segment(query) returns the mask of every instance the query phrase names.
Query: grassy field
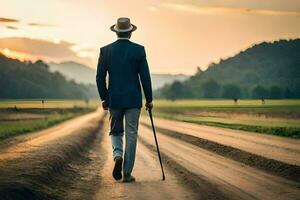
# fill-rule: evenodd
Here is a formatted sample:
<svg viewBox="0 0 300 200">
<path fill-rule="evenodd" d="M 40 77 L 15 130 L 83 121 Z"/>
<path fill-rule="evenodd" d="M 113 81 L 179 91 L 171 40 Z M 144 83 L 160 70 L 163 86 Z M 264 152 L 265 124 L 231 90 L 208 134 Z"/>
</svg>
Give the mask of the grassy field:
<svg viewBox="0 0 300 200">
<path fill-rule="evenodd" d="M 24 100 L 10 101 L 0 101 L 0 140 L 8 138 L 21 134 L 39 130 L 44 129 L 64 121 L 72 118 L 92 111 L 96 109 L 98 105 L 99 101 L 89 101 L 89 102 L 77 100 L 54 100 L 44 101 L 44 103 L 40 100 Z"/>
<path fill-rule="evenodd" d="M 154 109 L 153 114 L 158 117 L 207 125 L 242 130 L 295 138 L 300 138 L 300 100 L 266 100 L 264 105 L 260 100 L 241 100 L 236 103 L 231 100 L 179 100 L 175 101 L 159 100 L 154 100 Z M 90 101 L 76 100 L 47 100 L 43 102 L 40 100 L 6 100 L 0 102 L 0 140 L 20 134 L 43 129 L 71 118 L 93 110 L 99 105 L 99 101 L 95 100 Z"/>
<path fill-rule="evenodd" d="M 91 100 L 87 101 L 83 100 L 44 100 L 44 104 L 41 99 L 36 99 L 38 100 L 1 100 L 0 103 L 0 109 L 7 108 L 12 108 L 16 107 L 19 108 L 32 108 L 36 109 L 51 108 L 72 108 L 76 107 L 83 108 L 94 108 L 99 105 L 99 100 Z"/>
<path fill-rule="evenodd" d="M 155 116 L 165 118 L 176 120 L 189 122 L 206 125 L 242 130 L 295 138 L 300 138 L 300 100 L 265 100 L 264 104 L 259 100 L 240 100 L 236 103 L 232 100 L 178 100 L 173 102 L 165 100 L 155 100 L 154 102 L 155 108 L 153 112 Z"/>
</svg>

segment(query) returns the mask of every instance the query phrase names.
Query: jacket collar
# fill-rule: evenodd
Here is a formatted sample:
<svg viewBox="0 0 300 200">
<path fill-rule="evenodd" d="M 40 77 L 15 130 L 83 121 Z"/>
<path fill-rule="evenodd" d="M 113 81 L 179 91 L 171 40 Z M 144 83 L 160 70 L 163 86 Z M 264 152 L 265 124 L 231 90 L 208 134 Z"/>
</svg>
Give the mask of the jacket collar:
<svg viewBox="0 0 300 200">
<path fill-rule="evenodd" d="M 127 38 L 118 38 L 117 41 L 121 40 L 120 41 L 122 40 L 123 41 L 129 41 L 131 39 Z"/>
</svg>

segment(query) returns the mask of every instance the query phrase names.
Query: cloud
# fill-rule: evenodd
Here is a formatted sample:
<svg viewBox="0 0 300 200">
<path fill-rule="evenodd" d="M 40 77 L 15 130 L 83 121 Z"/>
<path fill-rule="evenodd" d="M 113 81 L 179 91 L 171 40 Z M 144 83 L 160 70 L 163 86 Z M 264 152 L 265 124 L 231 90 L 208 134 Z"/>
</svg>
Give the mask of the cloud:
<svg viewBox="0 0 300 200">
<path fill-rule="evenodd" d="M 16 55 L 29 55 L 33 58 L 42 59 L 48 62 L 54 61 L 52 62 L 73 61 L 83 63 L 87 65 L 93 64 L 89 56 L 82 56 L 83 53 L 72 50 L 72 47 L 76 45 L 75 43 L 55 39 L 51 41 L 36 39 L 16 37 L 11 37 L 9 38 L 0 38 L 0 50 L 7 49 L 14 53 L 16 56 L 14 57 L 19 57 Z"/>
<path fill-rule="evenodd" d="M 53 27 L 56 25 L 44 23 L 28 22 L 30 23 L 26 23 L 27 26 L 34 27 Z M 0 23 L 5 23 L 3 24 L 12 23 L 20 23 L 20 20 L 11 18 L 6 18 L 2 17 L 1 19 L 0 17 Z M 20 28 L 13 26 L 12 26 L 6 25 L 8 26 L 4 26 L 9 29 L 16 30 Z"/>
<path fill-rule="evenodd" d="M 36 23 L 27 23 L 28 26 L 37 27 L 52 27 L 56 25 L 50 24 Z"/>
<path fill-rule="evenodd" d="M 0 18 L 0 26 L 2 26 L 6 28 L 7 29 L 14 30 L 18 30 L 19 28 L 15 26 L 9 25 L 7 24 L 11 24 L 13 23 L 15 24 L 21 22 L 17 19 L 9 18 L 2 18 L 4 17 Z"/>
<path fill-rule="evenodd" d="M 263 9 L 255 9 L 243 8 L 229 7 L 209 6 L 201 6 L 192 4 L 178 3 L 161 3 L 161 7 L 174 10 L 177 11 L 186 12 L 194 14 L 206 15 L 210 15 L 231 14 L 238 14 L 259 15 L 263 15 L 282 16 L 300 16 L 300 11 L 285 11 L 281 10 Z"/>
<path fill-rule="evenodd" d="M 6 26 L 7 29 L 16 30 L 18 30 L 18 28 L 14 26 Z"/>
<path fill-rule="evenodd" d="M 0 23 L 18 23 L 19 21 L 20 20 L 9 18 L 0 18 Z"/>
<path fill-rule="evenodd" d="M 53 57 L 64 57 L 75 56 L 73 50 L 72 52 L 70 48 L 68 48 L 75 44 L 63 41 L 62 41 L 58 44 L 56 44 L 50 41 L 36 39 L 24 38 L 13 37 L 9 38 L 1 38 L 0 41 L 0 48 L 8 48 L 17 51 L 31 54 L 38 55 Z"/>
</svg>

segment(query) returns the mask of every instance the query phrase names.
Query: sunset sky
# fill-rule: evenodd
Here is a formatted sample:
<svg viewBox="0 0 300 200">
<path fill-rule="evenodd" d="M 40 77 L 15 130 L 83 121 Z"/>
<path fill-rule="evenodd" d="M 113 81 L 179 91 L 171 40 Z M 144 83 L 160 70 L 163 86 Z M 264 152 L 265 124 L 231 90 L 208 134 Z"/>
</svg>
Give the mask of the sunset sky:
<svg viewBox="0 0 300 200">
<path fill-rule="evenodd" d="M 218 62 L 220 58 L 227 58 L 252 45 L 259 42 L 300 37 L 300 0 L 294 0 L 189 0 L 0 0 L 0 51 L 9 56 L 24 59 L 43 59 L 48 62 L 52 61 L 57 62 L 71 60 L 83 63 L 95 68 L 100 47 L 114 41 L 116 37 L 108 28 L 120 17 L 130 17 L 132 21 L 138 28 L 132 37 L 132 41 L 142 44 L 146 47 L 148 60 L 152 73 L 194 74 L 198 65 L 204 70 L 212 62 Z"/>
</svg>

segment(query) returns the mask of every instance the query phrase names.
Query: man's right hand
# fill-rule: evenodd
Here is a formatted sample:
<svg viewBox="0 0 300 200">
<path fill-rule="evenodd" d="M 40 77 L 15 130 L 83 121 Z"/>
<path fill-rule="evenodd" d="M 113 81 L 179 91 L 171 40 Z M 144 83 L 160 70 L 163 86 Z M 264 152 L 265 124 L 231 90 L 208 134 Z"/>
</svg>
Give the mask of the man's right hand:
<svg viewBox="0 0 300 200">
<path fill-rule="evenodd" d="M 153 103 L 151 102 L 146 102 L 146 105 L 145 103 L 146 110 L 152 110 L 153 108 Z"/>
<path fill-rule="evenodd" d="M 102 101 L 102 107 L 104 110 L 108 110 L 108 106 L 106 101 Z"/>
</svg>

